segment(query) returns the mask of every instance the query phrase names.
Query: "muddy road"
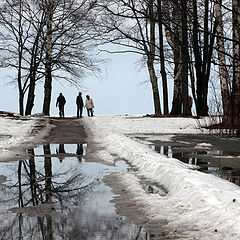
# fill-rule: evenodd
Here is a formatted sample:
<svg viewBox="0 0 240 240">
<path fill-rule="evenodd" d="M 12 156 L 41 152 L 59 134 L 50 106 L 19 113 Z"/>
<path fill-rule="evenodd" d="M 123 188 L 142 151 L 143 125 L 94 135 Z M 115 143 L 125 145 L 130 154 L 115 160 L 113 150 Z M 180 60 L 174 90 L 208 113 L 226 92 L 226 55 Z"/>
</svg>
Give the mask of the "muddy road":
<svg viewBox="0 0 240 240">
<path fill-rule="evenodd" d="M 85 129 L 82 121 L 75 118 L 63 118 L 65 119 L 57 118 L 50 118 L 50 124 L 54 125 L 54 127 L 51 131 L 49 136 L 43 140 L 46 142 L 55 143 L 72 144 L 76 143 L 85 142 L 87 141 L 87 137 Z"/>
</svg>

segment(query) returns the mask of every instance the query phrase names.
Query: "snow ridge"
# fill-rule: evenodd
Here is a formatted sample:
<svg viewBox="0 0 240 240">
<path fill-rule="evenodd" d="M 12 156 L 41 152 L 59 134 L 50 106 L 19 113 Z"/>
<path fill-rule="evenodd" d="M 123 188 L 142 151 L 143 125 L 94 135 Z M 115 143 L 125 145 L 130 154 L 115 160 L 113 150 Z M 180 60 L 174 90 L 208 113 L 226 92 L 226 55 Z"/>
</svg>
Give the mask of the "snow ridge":
<svg viewBox="0 0 240 240">
<path fill-rule="evenodd" d="M 103 116 L 85 119 L 83 120 L 91 131 L 96 141 L 106 148 L 102 152 L 106 158 L 106 151 L 111 154 L 116 154 L 120 157 L 125 159 L 138 169 L 139 174 L 144 177 L 163 186 L 169 193 L 164 197 L 154 195 L 152 201 L 148 200 L 145 204 L 145 211 L 156 221 L 162 222 L 164 218 L 167 223 L 166 228 L 173 230 L 175 229 L 183 234 L 185 239 L 214 239 L 218 240 L 225 239 L 240 239 L 240 191 L 239 187 L 227 181 L 214 176 L 196 171 L 192 168 L 176 159 L 172 158 L 170 159 L 163 155 L 156 153 L 144 145 L 126 136 L 127 133 L 133 133 L 137 128 L 139 133 L 154 132 L 154 126 L 157 132 L 175 133 L 185 131 L 192 133 L 198 133 L 193 119 L 175 119 L 175 121 L 164 119 L 155 119 L 141 118 L 137 119 L 123 116 Z M 128 190 L 136 193 L 131 195 L 133 199 L 136 198 L 145 199 L 140 190 L 136 191 L 134 182 L 127 174 L 122 174 L 120 178 L 123 185 L 128 186 Z M 170 121 L 172 125 L 172 130 L 169 124 Z M 149 127 L 153 123 L 157 125 Z"/>
</svg>

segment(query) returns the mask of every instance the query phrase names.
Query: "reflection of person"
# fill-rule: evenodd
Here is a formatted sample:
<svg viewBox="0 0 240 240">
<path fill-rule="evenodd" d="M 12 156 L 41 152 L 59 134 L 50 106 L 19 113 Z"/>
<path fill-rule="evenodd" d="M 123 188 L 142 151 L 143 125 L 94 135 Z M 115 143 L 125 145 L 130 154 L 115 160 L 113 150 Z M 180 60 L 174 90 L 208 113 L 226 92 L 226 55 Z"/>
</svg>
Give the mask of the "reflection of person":
<svg viewBox="0 0 240 240">
<path fill-rule="evenodd" d="M 85 107 L 86 107 L 88 116 L 91 117 L 89 116 L 93 117 L 93 111 L 94 105 L 93 101 L 88 94 L 87 96 L 86 94 L 86 98 Z"/>
<path fill-rule="evenodd" d="M 77 111 L 77 117 L 80 118 L 78 117 L 82 118 L 82 113 L 84 104 L 83 103 L 82 94 L 80 91 L 79 94 L 76 99 Z"/>
<path fill-rule="evenodd" d="M 59 114 L 60 118 L 64 118 L 64 106 L 66 102 L 65 97 L 61 94 L 63 93 L 60 93 L 58 99 L 57 97 L 56 107 L 59 106 Z"/>
<path fill-rule="evenodd" d="M 59 154 L 65 154 L 66 153 L 64 148 L 64 144 L 59 144 L 59 148 L 57 150 L 56 148 L 56 153 Z M 62 156 L 57 157 L 59 158 L 59 159 L 61 163 L 64 158 L 63 156 Z"/>
<path fill-rule="evenodd" d="M 80 162 L 82 160 L 81 156 L 83 155 L 83 144 L 77 144 L 77 147 L 76 154 Z"/>
</svg>

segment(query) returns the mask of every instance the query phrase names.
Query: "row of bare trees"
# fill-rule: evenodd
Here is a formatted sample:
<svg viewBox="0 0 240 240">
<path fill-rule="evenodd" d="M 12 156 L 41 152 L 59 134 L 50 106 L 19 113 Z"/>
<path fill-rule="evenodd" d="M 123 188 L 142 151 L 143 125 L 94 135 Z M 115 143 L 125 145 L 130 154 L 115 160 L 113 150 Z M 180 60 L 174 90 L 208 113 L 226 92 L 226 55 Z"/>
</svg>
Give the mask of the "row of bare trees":
<svg viewBox="0 0 240 240">
<path fill-rule="evenodd" d="M 174 91 L 172 104 L 171 115 L 190 115 L 190 111 L 188 101 L 189 92 L 192 88 L 192 94 L 195 100 L 198 115 L 208 115 L 207 101 L 208 87 L 213 49 L 216 27 L 214 27 L 213 14 L 210 14 L 211 9 L 209 5 L 209 1 L 200 1 L 194 0 L 190 1 L 182 0 L 140 0 L 136 1 L 132 0 L 104 0 L 101 6 L 105 11 L 105 15 L 109 16 L 107 22 L 104 22 L 104 27 L 115 30 L 110 32 L 110 36 L 105 36 L 105 40 L 123 46 L 127 50 L 142 55 L 147 67 L 152 87 L 155 112 L 156 115 L 162 115 L 159 93 L 159 87 L 158 78 L 162 80 L 163 110 L 164 115 L 169 113 L 168 105 L 168 88 L 169 78 L 174 78 Z"/>
<path fill-rule="evenodd" d="M 166 114 L 187 116 L 191 114 L 189 109 L 188 96 L 192 94 L 196 107 L 196 112 L 198 116 L 205 116 L 209 115 L 208 104 L 209 82 L 214 75 L 213 72 L 218 72 L 217 78 L 219 79 L 218 84 L 222 94 L 223 118 L 225 125 L 234 126 L 239 125 L 240 115 L 240 87 L 239 64 L 240 58 L 239 54 L 240 4 L 237 0 L 206 0 L 202 1 L 198 0 L 104 0 L 99 2 L 99 7 L 104 11 L 104 15 L 107 20 L 102 19 L 102 28 L 107 28 L 110 34 L 102 36 L 103 43 L 110 42 L 122 46 L 122 52 L 128 51 L 141 55 L 147 67 L 152 88 L 154 104 L 155 114 L 162 115 L 159 93 L 162 90 L 163 102 L 163 113 Z M 168 84 L 171 79 L 174 79 L 174 89 L 172 103 L 172 108 L 170 113 L 168 107 L 169 96 Z M 159 81 L 161 81 L 162 89 L 159 89 Z"/>
<path fill-rule="evenodd" d="M 41 79 L 45 81 L 43 111 L 44 115 L 49 115 L 52 83 L 53 79 L 65 79 L 77 85 L 76 79 L 83 76 L 86 71 L 96 71 L 98 61 L 91 56 L 91 52 L 97 44 L 114 44 L 118 45 L 119 52 L 131 52 L 141 56 L 149 74 L 153 95 L 155 115 L 167 114 L 187 116 L 191 114 L 187 97 L 192 94 L 196 107 L 197 116 L 208 116 L 208 103 L 209 83 L 215 71 L 219 80 L 218 86 L 221 90 L 222 98 L 223 119 L 225 124 L 234 126 L 239 125 L 240 107 L 240 48 L 239 44 L 240 30 L 240 3 L 236 0 L 189 0 L 50 0 L 4 0 L 1 5 L 0 22 L 2 29 L 0 34 L 1 66 L 15 68 L 19 90 L 19 99 L 20 113 L 24 115 L 23 97 L 28 92 L 25 114 L 31 114 L 34 101 L 36 83 Z M 173 79 L 174 85 L 172 107 L 169 112 L 169 82 Z M 162 95 L 163 104 L 159 103 Z"/>
<path fill-rule="evenodd" d="M 50 105 L 53 79 L 57 79 L 58 81 L 65 80 L 75 85 L 79 84 L 79 80 L 83 78 L 86 73 L 91 72 L 96 73 L 99 69 L 99 61 L 93 56 L 94 52 L 95 24 L 94 24 L 96 12 L 94 12 L 96 1 L 92 0 L 12 0 L 2 0 L 0 7 L 0 22 L 1 28 L 0 35 L 1 67 L 14 69 L 16 78 L 13 80 L 17 82 L 19 95 L 19 110 L 21 115 L 27 115 L 31 114 L 34 103 L 36 83 L 40 82 L 44 82 L 44 91 L 43 112 L 46 116 L 50 114 Z M 26 107 L 24 107 L 24 98 L 27 94 Z"/>
</svg>

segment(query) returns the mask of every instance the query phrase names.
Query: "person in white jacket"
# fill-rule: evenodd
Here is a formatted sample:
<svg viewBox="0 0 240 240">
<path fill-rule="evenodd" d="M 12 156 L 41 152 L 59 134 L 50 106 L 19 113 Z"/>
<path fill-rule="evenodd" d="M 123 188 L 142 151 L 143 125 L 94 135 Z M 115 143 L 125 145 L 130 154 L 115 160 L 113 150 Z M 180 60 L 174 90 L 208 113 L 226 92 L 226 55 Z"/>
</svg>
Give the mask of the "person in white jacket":
<svg viewBox="0 0 240 240">
<path fill-rule="evenodd" d="M 86 99 L 85 106 L 87 110 L 87 113 L 89 117 L 93 117 L 93 111 L 94 105 L 93 101 L 88 94 L 87 96 L 86 94 Z"/>
</svg>

